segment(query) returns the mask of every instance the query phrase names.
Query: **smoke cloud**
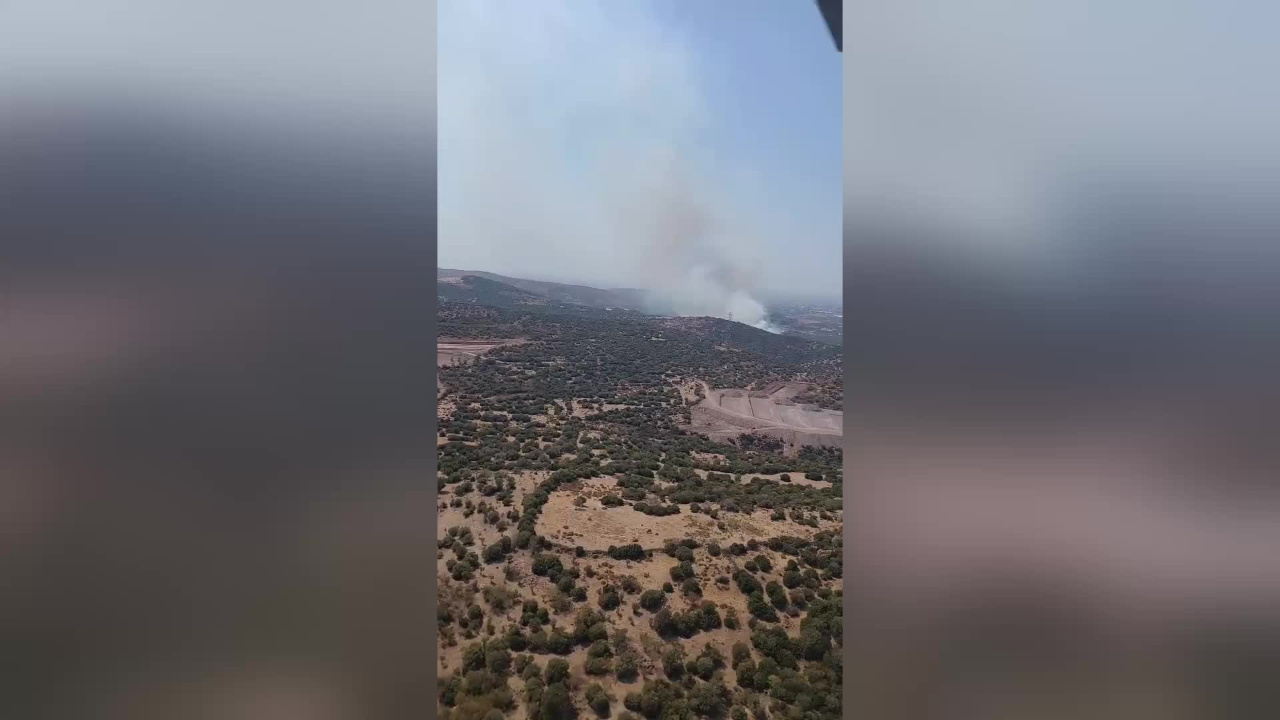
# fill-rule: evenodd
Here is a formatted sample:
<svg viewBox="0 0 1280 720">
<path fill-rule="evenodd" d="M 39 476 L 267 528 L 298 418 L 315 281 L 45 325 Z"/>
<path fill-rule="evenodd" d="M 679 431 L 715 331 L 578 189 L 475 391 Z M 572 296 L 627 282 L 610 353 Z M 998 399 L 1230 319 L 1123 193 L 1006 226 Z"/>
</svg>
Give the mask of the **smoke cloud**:
<svg viewBox="0 0 1280 720">
<path fill-rule="evenodd" d="M 747 176 L 743 164 L 708 151 L 708 137 L 722 130 L 728 119 L 717 115 L 707 97 L 703 66 L 695 44 L 677 29 L 660 24 L 644 4 L 564 0 L 534 3 L 445 1 L 440 3 L 439 106 L 440 265 L 516 276 L 650 290 L 654 313 L 722 317 L 776 332 L 761 301 L 764 248 L 771 240 L 751 232 L 761 225 L 730 190 Z"/>
</svg>

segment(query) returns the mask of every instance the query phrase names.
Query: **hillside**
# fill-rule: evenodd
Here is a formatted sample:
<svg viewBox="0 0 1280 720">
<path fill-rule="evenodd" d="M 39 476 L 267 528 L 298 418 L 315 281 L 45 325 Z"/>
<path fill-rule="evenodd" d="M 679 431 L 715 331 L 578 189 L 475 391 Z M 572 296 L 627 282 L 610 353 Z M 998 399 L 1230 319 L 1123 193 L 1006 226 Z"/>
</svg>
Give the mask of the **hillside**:
<svg viewBox="0 0 1280 720">
<path fill-rule="evenodd" d="M 832 358 L 840 354 L 840 347 L 794 335 L 779 335 L 734 321 L 709 317 L 678 317 L 660 319 L 661 326 L 693 334 L 708 341 L 725 345 L 737 350 L 751 351 L 779 361 L 800 363 Z"/>
<path fill-rule="evenodd" d="M 438 678 L 440 717 L 452 720 L 615 718 L 744 720 L 749 717 L 831 720 L 841 717 L 843 479 L 841 349 L 837 345 L 772 333 L 733 321 L 704 317 L 663 317 L 566 301 L 592 295 L 441 270 L 437 352 Z"/>
<path fill-rule="evenodd" d="M 441 281 L 472 277 L 480 278 L 510 286 L 535 296 L 555 302 L 597 308 L 620 308 L 634 310 L 643 310 L 647 293 L 641 290 L 631 289 L 608 290 L 585 286 L 515 278 L 482 271 L 474 271 L 437 268 L 437 280 Z"/>
<path fill-rule="evenodd" d="M 523 306 L 541 306 L 549 304 L 546 298 L 502 282 L 475 275 L 465 275 L 438 280 L 437 286 L 437 296 L 440 301 L 462 302 L 494 307 L 509 308 Z"/>
</svg>

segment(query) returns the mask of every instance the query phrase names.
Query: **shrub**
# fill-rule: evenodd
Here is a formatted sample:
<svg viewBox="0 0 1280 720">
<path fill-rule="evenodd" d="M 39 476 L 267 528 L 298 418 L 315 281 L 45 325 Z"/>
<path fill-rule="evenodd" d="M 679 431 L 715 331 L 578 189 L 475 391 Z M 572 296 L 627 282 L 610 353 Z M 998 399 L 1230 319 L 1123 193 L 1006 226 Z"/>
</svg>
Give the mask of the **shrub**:
<svg viewBox="0 0 1280 720">
<path fill-rule="evenodd" d="M 598 605 L 606 611 L 615 609 L 620 606 L 621 600 L 615 589 L 611 586 L 605 586 L 601 591 L 598 601 Z"/>
<path fill-rule="evenodd" d="M 734 579 L 742 593 L 749 596 L 754 593 L 763 591 L 763 587 L 757 579 L 748 572 L 740 570 L 734 573 Z"/>
<path fill-rule="evenodd" d="M 455 675 L 447 679 L 441 678 L 438 683 L 438 691 L 440 702 L 448 707 L 454 706 L 461 694 L 462 679 Z"/>
<path fill-rule="evenodd" d="M 499 562 L 503 559 L 504 553 L 501 544 L 496 543 L 485 548 L 482 556 L 485 562 L 491 564 Z"/>
<path fill-rule="evenodd" d="M 547 637 L 546 644 L 546 650 L 552 653 L 560 655 L 567 654 L 572 651 L 574 643 L 573 638 L 565 634 L 558 629 L 554 629 Z"/>
<path fill-rule="evenodd" d="M 532 570 L 535 575 L 543 576 L 547 576 L 553 573 L 557 575 L 564 569 L 560 560 L 557 556 L 550 554 L 540 554 L 534 556 L 532 564 Z"/>
<path fill-rule="evenodd" d="M 701 595 L 702 590 L 696 578 L 690 577 L 683 582 L 681 586 L 682 593 L 685 595 Z"/>
<path fill-rule="evenodd" d="M 752 634 L 752 645 L 766 658 L 760 663 L 760 668 L 770 674 L 769 670 L 774 666 L 792 669 L 797 667 L 795 657 L 795 644 L 783 629 L 775 626 L 757 628 Z"/>
<path fill-rule="evenodd" d="M 547 662 L 544 674 L 545 683 L 549 685 L 553 683 L 560 682 L 569 676 L 570 664 L 565 660 L 558 658 L 553 658 Z"/>
<path fill-rule="evenodd" d="M 551 609 L 558 614 L 562 614 L 568 611 L 571 607 L 571 602 L 567 596 L 557 591 L 553 595 L 550 601 Z"/>
<path fill-rule="evenodd" d="M 776 611 L 771 605 L 765 602 L 761 593 L 757 591 L 748 596 L 748 610 L 754 617 L 767 622 L 778 622 L 778 617 Z"/>
<path fill-rule="evenodd" d="M 585 670 L 588 675 L 597 676 L 609 674 L 612 670 L 612 666 L 608 658 L 598 657 L 589 659 L 585 666 Z"/>
<path fill-rule="evenodd" d="M 625 504 L 621 497 L 611 494 L 607 494 L 601 498 L 601 504 L 605 507 L 616 507 Z"/>
<path fill-rule="evenodd" d="M 630 576 L 625 576 L 621 582 L 621 587 L 624 592 L 631 594 L 633 594 L 641 591 L 642 587 L 634 577 Z"/>
<path fill-rule="evenodd" d="M 664 654 L 662 659 L 664 672 L 668 677 L 674 680 L 678 679 L 685 673 L 685 658 L 683 650 L 679 645 L 675 645 Z"/>
<path fill-rule="evenodd" d="M 609 546 L 608 554 L 612 559 L 619 560 L 643 560 L 646 556 L 642 546 L 636 543 L 632 543 L 619 547 Z"/>
<path fill-rule="evenodd" d="M 611 699 L 599 683 L 592 683 L 585 688 L 584 695 L 588 705 L 601 717 L 607 716 L 609 712 L 611 703 Z"/>
<path fill-rule="evenodd" d="M 639 602 L 644 609 L 651 611 L 655 611 L 663 606 L 665 602 L 665 597 L 662 592 L 655 590 L 648 590 L 641 594 Z"/>
<path fill-rule="evenodd" d="M 667 593 L 673 593 L 674 589 L 673 585 L 669 582 L 664 582 L 662 586 L 662 592 Z"/>
<path fill-rule="evenodd" d="M 462 582 L 466 582 L 472 579 L 474 571 L 474 567 L 467 561 L 457 562 L 453 567 L 451 576 L 455 581 Z"/>
<path fill-rule="evenodd" d="M 719 717 L 728 709 L 729 693 L 726 687 L 717 681 L 701 684 L 689 693 L 689 708 L 698 715 L 706 717 Z"/>
<path fill-rule="evenodd" d="M 538 705 L 538 720 L 570 720 L 576 716 L 576 712 L 570 698 L 568 690 L 563 683 L 548 684 L 542 695 L 541 700 Z"/>
<path fill-rule="evenodd" d="M 761 555 L 757 555 L 755 559 L 756 566 L 763 572 L 770 572 L 772 569 L 772 563 L 767 556 Z"/>
<path fill-rule="evenodd" d="M 512 655 L 508 650 L 502 649 L 490 650 L 486 655 L 486 666 L 489 671 L 493 673 L 504 677 L 510 673 L 512 661 Z"/>
<path fill-rule="evenodd" d="M 670 609 L 664 607 L 657 611 L 651 620 L 650 624 L 653 629 L 659 636 L 666 637 L 680 633 L 680 628 L 675 615 Z"/>
<path fill-rule="evenodd" d="M 714 646 L 707 642 L 699 654 L 699 659 L 706 658 L 710 660 L 716 669 L 723 667 L 725 663 L 724 658 L 720 651 Z"/>
<path fill-rule="evenodd" d="M 637 677 L 639 670 L 638 660 L 633 652 L 629 651 L 623 651 L 617 658 L 615 665 L 615 673 L 618 680 L 624 682 L 631 682 Z"/>
<path fill-rule="evenodd" d="M 703 601 L 699 609 L 698 613 L 700 620 L 701 629 L 707 631 L 718 629 L 722 627 L 723 623 L 715 603 L 708 601 Z"/>
<path fill-rule="evenodd" d="M 641 694 L 640 703 L 640 712 L 649 718 L 657 718 L 661 716 L 676 718 L 687 717 L 687 711 L 678 693 L 678 687 L 664 680 L 646 682 Z"/>
<path fill-rule="evenodd" d="M 508 631 L 506 638 L 507 645 L 513 650 L 520 652 L 528 648 L 528 641 L 521 630 L 517 627 L 512 626 Z"/>
<path fill-rule="evenodd" d="M 464 694 L 477 697 L 488 693 L 504 684 L 504 679 L 484 670 L 473 670 L 466 674 L 463 684 L 463 690 Z"/>
</svg>

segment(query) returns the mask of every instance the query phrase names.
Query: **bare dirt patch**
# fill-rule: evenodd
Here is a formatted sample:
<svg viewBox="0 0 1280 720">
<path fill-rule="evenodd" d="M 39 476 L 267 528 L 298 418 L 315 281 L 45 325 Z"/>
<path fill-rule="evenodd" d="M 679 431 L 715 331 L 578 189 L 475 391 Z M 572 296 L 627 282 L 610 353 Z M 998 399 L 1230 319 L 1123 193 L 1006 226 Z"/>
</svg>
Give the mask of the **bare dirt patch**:
<svg viewBox="0 0 1280 720">
<path fill-rule="evenodd" d="M 790 399 L 808 386 L 804 383 L 773 383 L 760 392 L 737 389 L 720 389 L 708 391 L 705 399 L 692 409 L 690 430 L 706 435 L 715 440 L 724 441 L 747 432 L 776 437 L 784 441 L 787 453 L 794 453 L 800 446 L 840 446 L 843 433 L 843 413 L 807 405 L 795 405 Z"/>
<path fill-rule="evenodd" d="M 445 399 L 439 399 L 437 402 L 437 418 L 442 419 L 450 417 L 456 409 L 456 404 L 454 401 Z M 438 389 L 443 388 L 438 379 Z"/>
<path fill-rule="evenodd" d="M 710 464 L 724 464 L 728 461 L 725 456 L 721 454 L 705 453 L 695 451 L 690 454 L 694 460 Z"/>
<path fill-rule="evenodd" d="M 506 345 L 516 345 L 524 343 L 528 340 L 520 339 L 466 340 L 439 338 L 437 342 L 437 366 L 455 365 L 474 361 L 484 354 L 495 348 Z M 446 389 L 438 376 L 437 381 L 437 393 L 443 393 Z"/>
<path fill-rule="evenodd" d="M 555 542 L 571 547 L 580 546 L 589 551 L 600 551 L 630 543 L 638 543 L 646 549 L 660 549 L 667 540 L 689 538 L 717 542 L 723 545 L 784 535 L 810 538 L 817 530 L 788 520 L 774 521 L 769 511 L 761 510 L 751 513 L 721 513 L 718 521 L 700 513 L 692 513 L 686 505 L 679 514 L 660 517 L 650 516 L 632 509 L 628 504 L 606 509 L 598 500 L 606 493 L 617 493 L 612 481 L 584 481 L 581 489 L 570 490 L 562 488 L 551 496 L 538 521 L 537 532 Z M 819 529 L 840 527 L 840 522 L 822 522 Z M 585 498 L 585 504 L 577 507 L 573 501 L 580 495 Z"/>
<path fill-rule="evenodd" d="M 516 508 L 520 508 L 523 498 L 532 491 L 536 489 L 537 486 L 551 474 L 547 471 L 521 471 L 514 474 L 516 486 L 515 492 L 513 494 L 513 503 Z"/>
<path fill-rule="evenodd" d="M 518 345 L 527 341 L 520 339 L 468 340 L 446 339 L 442 338 L 437 341 L 437 366 L 450 365 L 471 362 L 495 348 L 506 345 Z"/>
</svg>

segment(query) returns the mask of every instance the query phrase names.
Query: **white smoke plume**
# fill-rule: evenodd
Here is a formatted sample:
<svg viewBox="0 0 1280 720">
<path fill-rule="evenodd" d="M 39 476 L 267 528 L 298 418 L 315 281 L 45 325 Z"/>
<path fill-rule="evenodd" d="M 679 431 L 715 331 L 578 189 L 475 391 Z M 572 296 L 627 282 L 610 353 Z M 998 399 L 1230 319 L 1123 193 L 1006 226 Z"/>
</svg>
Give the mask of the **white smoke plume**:
<svg viewBox="0 0 1280 720">
<path fill-rule="evenodd" d="M 753 238 L 743 222 L 721 202 L 713 191 L 714 181 L 696 179 L 697 169 L 672 147 L 651 149 L 642 163 L 631 162 L 623 167 L 645 169 L 632 171 L 621 185 L 622 191 L 608 203 L 614 234 L 637 252 L 636 277 L 652 294 L 653 310 L 680 316 L 707 316 L 733 320 L 778 334 L 782 329 L 769 321 L 766 308 L 755 296 L 761 265 L 752 259 Z"/>
<path fill-rule="evenodd" d="M 777 332 L 758 296 L 762 266 L 751 229 L 755 226 L 728 188 L 751 172 L 733 158 L 710 157 L 704 139 L 734 119 L 716 115 L 707 100 L 697 45 L 656 21 L 645 4 L 576 0 L 521 2 L 443 0 L 439 6 L 439 259 L 442 266 L 481 269 L 515 276 L 651 290 L 657 313 L 714 316 Z"/>
<path fill-rule="evenodd" d="M 682 316 L 712 316 L 735 321 L 774 333 L 781 333 L 782 329 L 769 320 L 766 308 L 747 291 L 726 285 L 719 280 L 710 265 L 695 265 L 681 275 L 673 275 L 681 282 L 659 291 L 655 301 L 664 312 Z"/>
</svg>

